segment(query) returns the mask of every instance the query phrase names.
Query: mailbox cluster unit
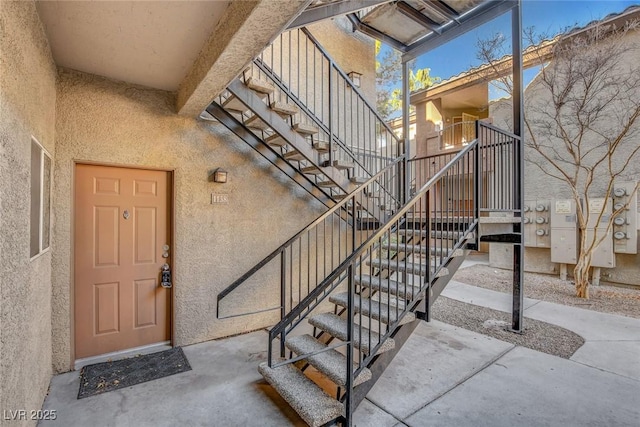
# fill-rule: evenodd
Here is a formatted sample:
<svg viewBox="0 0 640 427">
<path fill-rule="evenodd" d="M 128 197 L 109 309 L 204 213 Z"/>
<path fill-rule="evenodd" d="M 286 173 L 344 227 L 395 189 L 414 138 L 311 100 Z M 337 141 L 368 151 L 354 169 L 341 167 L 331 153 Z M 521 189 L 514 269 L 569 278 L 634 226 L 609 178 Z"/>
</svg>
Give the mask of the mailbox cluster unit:
<svg viewBox="0 0 640 427">
<path fill-rule="evenodd" d="M 638 208 L 637 197 L 634 192 L 635 182 L 617 183 L 610 198 L 589 198 L 589 206 L 584 206 L 583 212 L 589 210 L 587 240 L 604 237 L 601 243 L 597 246 L 592 259 L 592 267 L 615 268 L 615 253 L 638 254 Z M 556 199 L 554 200 L 525 200 L 524 213 L 524 242 L 526 247 L 550 248 L 552 262 L 563 264 L 576 264 L 579 242 L 576 202 L 572 199 Z M 614 215 L 613 230 L 605 230 L 611 216 Z"/>
</svg>

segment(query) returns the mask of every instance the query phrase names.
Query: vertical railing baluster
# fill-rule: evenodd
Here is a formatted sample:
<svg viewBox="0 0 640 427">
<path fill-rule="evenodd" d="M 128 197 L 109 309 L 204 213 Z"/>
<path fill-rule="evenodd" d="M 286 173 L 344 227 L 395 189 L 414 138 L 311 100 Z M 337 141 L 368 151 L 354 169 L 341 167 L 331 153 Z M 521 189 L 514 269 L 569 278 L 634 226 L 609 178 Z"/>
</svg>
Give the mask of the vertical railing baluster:
<svg viewBox="0 0 640 427">
<path fill-rule="evenodd" d="M 473 175 L 474 187 L 474 219 L 479 221 L 480 215 L 480 182 L 481 178 L 480 161 L 480 151 L 479 146 L 484 142 L 484 138 L 481 138 L 480 126 L 480 122 L 476 120 L 476 138 L 478 138 L 478 142 L 475 146 L 473 151 L 474 161 Z M 478 232 L 476 232 L 475 240 L 476 242 L 476 250 L 479 250 L 480 246 L 480 237 Z"/>
<path fill-rule="evenodd" d="M 285 249 L 281 253 L 281 290 L 280 288 L 281 294 L 281 320 L 285 318 L 286 314 L 286 262 Z M 285 334 L 283 330 L 280 339 L 280 356 L 284 357 L 285 348 L 284 350 Z M 272 360 L 271 339 L 269 342 L 269 366 L 272 367 Z"/>
<path fill-rule="evenodd" d="M 329 62 L 329 66 L 328 67 L 329 71 L 328 92 L 328 104 L 329 106 L 328 111 L 329 133 L 329 165 L 333 165 L 334 160 L 333 156 L 334 126 L 333 110 L 333 106 L 334 96 L 333 98 L 334 85 L 335 85 L 333 77 L 333 62 Z M 339 110 L 338 112 L 338 118 L 339 116 Z"/>
<path fill-rule="evenodd" d="M 352 426 L 353 382 L 353 356 L 354 336 L 353 332 L 354 324 L 354 295 L 355 291 L 354 286 L 354 266 L 352 262 L 348 268 L 348 292 L 347 315 L 347 321 L 348 325 L 347 332 L 347 343 L 346 356 L 347 362 L 345 396 L 345 410 L 346 426 Z"/>
</svg>

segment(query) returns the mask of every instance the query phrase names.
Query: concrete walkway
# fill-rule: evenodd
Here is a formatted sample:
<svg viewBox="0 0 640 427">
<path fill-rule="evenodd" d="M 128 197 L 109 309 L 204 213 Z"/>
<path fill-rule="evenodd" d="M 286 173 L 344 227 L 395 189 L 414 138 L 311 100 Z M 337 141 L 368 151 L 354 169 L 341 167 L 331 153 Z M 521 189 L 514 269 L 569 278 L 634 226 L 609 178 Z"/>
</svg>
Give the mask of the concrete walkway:
<svg viewBox="0 0 640 427">
<path fill-rule="evenodd" d="M 640 319 L 638 319 L 586 310 L 533 299 L 525 298 L 524 306 L 525 326 L 527 318 L 543 321 L 572 331 L 585 338 L 585 344 L 572 356 L 570 360 L 640 381 Z M 441 295 L 463 302 L 487 307 L 511 313 L 511 295 L 506 294 L 453 281 L 451 281 Z"/>
<path fill-rule="evenodd" d="M 555 324 L 574 331 L 586 339 L 585 345 L 568 360 L 544 354 L 439 322 L 421 323 L 355 413 L 354 422 L 356 426 L 488 426 L 639 426 L 640 419 L 640 320 L 605 314 L 533 300 L 526 300 L 525 316 Z M 305 425 L 258 373 L 257 364 L 266 358 L 267 333 L 260 331 L 237 337 L 188 346 L 184 350 L 192 366 L 192 371 L 80 400 L 76 400 L 79 384 L 78 371 L 55 376 L 43 408 L 57 410 L 57 420 L 39 423 L 44 427 L 55 426 L 272 426 Z M 448 297 L 505 311 L 510 311 L 510 295 L 452 282 L 443 293 Z"/>
</svg>

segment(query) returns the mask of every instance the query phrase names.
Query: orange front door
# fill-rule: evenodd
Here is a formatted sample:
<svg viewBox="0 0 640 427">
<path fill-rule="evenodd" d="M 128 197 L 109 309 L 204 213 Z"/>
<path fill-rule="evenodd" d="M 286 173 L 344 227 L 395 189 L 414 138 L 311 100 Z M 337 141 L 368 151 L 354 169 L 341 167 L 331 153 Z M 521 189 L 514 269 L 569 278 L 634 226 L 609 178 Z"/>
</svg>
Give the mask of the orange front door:
<svg viewBox="0 0 640 427">
<path fill-rule="evenodd" d="M 169 200 L 170 177 L 168 172 L 88 165 L 76 165 L 75 189 L 75 355 L 77 359 L 170 340 L 170 289 L 161 286 L 161 270 L 165 263 L 170 265 Z"/>
</svg>

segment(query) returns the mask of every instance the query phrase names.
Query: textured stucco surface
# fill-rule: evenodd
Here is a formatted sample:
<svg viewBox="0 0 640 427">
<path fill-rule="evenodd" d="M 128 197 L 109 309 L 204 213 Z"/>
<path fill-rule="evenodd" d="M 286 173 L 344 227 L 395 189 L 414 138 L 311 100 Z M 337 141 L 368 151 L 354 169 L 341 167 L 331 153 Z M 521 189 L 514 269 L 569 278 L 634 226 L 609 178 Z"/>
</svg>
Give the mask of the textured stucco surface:
<svg viewBox="0 0 640 427">
<path fill-rule="evenodd" d="M 569 187 L 565 182 L 548 176 L 528 159 L 535 159 L 536 153 L 531 149 L 525 147 L 525 199 L 559 199 L 572 197 Z M 616 254 L 616 267 L 611 269 L 602 269 L 601 277 L 603 281 L 640 286 L 640 254 Z M 541 85 L 538 77 L 532 81 L 525 90 L 525 112 L 536 128 L 535 121 L 539 116 L 540 106 L 551 105 L 550 95 Z M 525 248 L 525 269 L 532 272 L 555 273 L 559 271 L 559 265 L 550 262 L 550 250 L 539 248 Z M 512 129 L 512 108 L 510 99 L 503 99 L 490 103 L 489 114 L 496 126 L 507 129 Z M 640 45 L 640 32 L 630 32 L 625 41 L 636 49 L 621 56 L 618 66 L 621 69 L 637 67 L 637 49 Z M 627 139 L 613 158 L 614 168 L 618 168 L 627 158 L 632 149 L 637 147 L 640 124 L 636 122 L 632 137 Z M 609 178 L 606 162 L 595 171 L 596 178 L 591 188 L 591 197 L 604 197 Z M 498 251 L 490 256 L 491 266 L 510 268 L 510 248 L 506 248 L 507 245 L 492 245 L 491 251 Z M 620 180 L 625 181 L 640 180 L 640 163 L 632 160 Z M 582 148 L 584 152 L 591 142 L 587 133 Z M 617 123 L 617 117 L 608 118 L 612 124 Z M 574 266 L 569 266 L 569 271 L 571 274 Z M 525 142 L 530 137 L 525 134 Z"/>
<path fill-rule="evenodd" d="M 309 30 L 322 46 L 343 70 L 347 73 L 354 71 L 362 74 L 360 88 L 369 103 L 375 107 L 376 98 L 375 81 L 375 47 L 373 39 L 359 32 L 354 33 L 350 31 L 351 25 L 345 17 L 338 17 L 331 20 L 322 21 L 308 26 Z"/>
<path fill-rule="evenodd" d="M 56 71 L 45 35 L 33 2 L 25 1 L 1 1 L 0 6 L 0 180 L 0 254 L 2 258 L 0 269 L 0 411 L 40 409 L 48 386 L 51 373 L 51 250 L 30 262 L 29 213 L 31 136 L 35 137 L 50 153 L 54 155 L 55 89 Z M 35 425 L 35 421 L 3 421 L 1 425 Z"/>
<path fill-rule="evenodd" d="M 177 109 L 182 116 L 198 116 L 207 106 L 247 64 L 267 46 L 305 6 L 309 2 L 302 0 L 261 0 L 257 1 L 232 1 L 189 72 L 181 84 L 177 96 Z"/>
<path fill-rule="evenodd" d="M 58 85 L 56 133 L 55 204 L 57 250 L 54 257 L 53 279 L 54 283 L 53 341 L 54 368 L 58 371 L 68 370 L 72 359 L 71 331 L 72 289 L 72 209 L 74 160 L 174 170 L 174 237 L 172 246 L 174 281 L 175 345 L 185 345 L 255 329 L 275 322 L 278 311 L 226 320 L 216 320 L 216 295 L 322 212 L 323 208 L 250 148 L 221 125 L 176 115 L 174 111 L 174 96 L 167 92 L 142 88 L 68 70 L 60 70 Z M 229 300 L 231 305 L 242 304 L 243 311 L 274 306 L 279 302 L 279 287 L 275 281 L 267 283 L 258 275 Z M 216 184 L 209 181 L 209 173 L 220 166 L 229 172 L 229 183 Z M 211 204 L 211 192 L 228 193 L 229 204 Z M 268 266 L 277 272 L 278 262 Z"/>
</svg>

